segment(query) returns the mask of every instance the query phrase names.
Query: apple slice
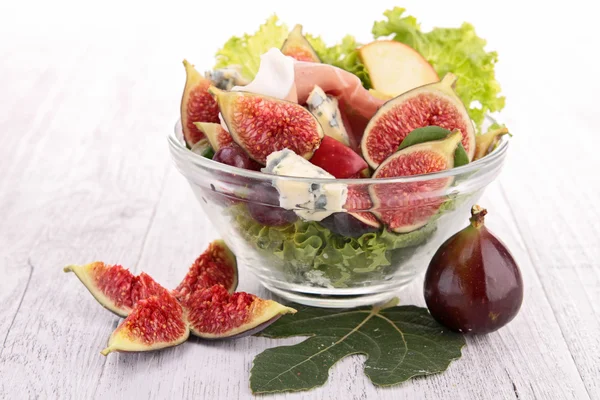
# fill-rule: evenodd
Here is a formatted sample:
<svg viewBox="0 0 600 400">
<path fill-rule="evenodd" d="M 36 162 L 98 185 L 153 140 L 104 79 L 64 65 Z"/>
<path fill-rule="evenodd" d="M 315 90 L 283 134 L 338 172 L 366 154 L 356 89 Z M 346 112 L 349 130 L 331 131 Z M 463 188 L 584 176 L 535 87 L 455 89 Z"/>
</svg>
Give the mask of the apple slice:
<svg viewBox="0 0 600 400">
<path fill-rule="evenodd" d="M 422 55 L 409 46 L 392 40 L 382 40 L 372 42 L 359 48 L 359 55 L 369 74 L 373 88 L 377 92 L 383 95 L 394 97 L 417 87 L 439 81 L 437 73 Z"/>
<path fill-rule="evenodd" d="M 338 179 L 344 179 L 353 177 L 368 167 L 366 161 L 349 147 L 329 136 L 325 136 L 321 142 L 319 147 L 311 158 L 310 162 L 326 171 Z"/>
</svg>

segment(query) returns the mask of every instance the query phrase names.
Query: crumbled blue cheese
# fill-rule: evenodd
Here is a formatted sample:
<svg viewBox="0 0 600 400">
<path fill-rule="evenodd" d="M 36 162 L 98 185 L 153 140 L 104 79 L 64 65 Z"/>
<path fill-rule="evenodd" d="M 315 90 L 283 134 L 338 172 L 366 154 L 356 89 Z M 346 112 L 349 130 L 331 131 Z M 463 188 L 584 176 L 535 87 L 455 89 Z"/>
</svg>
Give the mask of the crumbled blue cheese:
<svg viewBox="0 0 600 400">
<path fill-rule="evenodd" d="M 337 99 L 331 96 L 328 96 L 319 86 L 315 86 L 314 88 L 307 98 L 307 105 L 309 110 L 317 119 L 323 128 L 324 134 L 347 145 L 350 145 L 348 134 L 342 121 Z"/>
<path fill-rule="evenodd" d="M 241 75 L 241 68 L 236 66 L 232 66 L 221 69 L 217 69 L 212 71 L 207 71 L 204 76 L 211 81 L 217 88 L 224 90 L 231 90 L 234 86 L 241 85 L 245 85 L 249 83 L 249 81 Z"/>
<path fill-rule="evenodd" d="M 273 183 L 280 195 L 279 202 L 281 207 L 293 211 L 304 220 L 319 221 L 336 212 L 345 212 L 344 206 L 347 198 L 347 185 L 339 183 L 314 183 L 283 180 L 278 180 Z M 284 149 L 273 153 L 268 156 L 266 166 L 261 172 L 277 175 L 308 178 L 326 178 L 335 179 L 334 176 L 288 149 Z"/>
</svg>

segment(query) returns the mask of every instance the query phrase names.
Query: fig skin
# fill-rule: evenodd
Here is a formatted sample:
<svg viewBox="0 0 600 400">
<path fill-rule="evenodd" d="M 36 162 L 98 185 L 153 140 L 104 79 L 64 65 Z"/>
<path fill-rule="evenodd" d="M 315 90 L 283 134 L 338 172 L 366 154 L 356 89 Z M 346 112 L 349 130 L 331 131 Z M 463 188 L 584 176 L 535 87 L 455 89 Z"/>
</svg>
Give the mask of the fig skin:
<svg viewBox="0 0 600 400">
<path fill-rule="evenodd" d="M 518 265 L 505 245 L 484 226 L 484 218 L 487 211 L 477 205 L 472 208 L 471 224 L 451 237 L 438 249 L 430 263 L 426 273 L 424 284 L 424 293 L 427 306 L 431 314 L 438 322 L 452 330 L 464 333 L 481 334 L 493 332 L 509 323 L 519 312 L 523 298 L 523 281 Z"/>
</svg>

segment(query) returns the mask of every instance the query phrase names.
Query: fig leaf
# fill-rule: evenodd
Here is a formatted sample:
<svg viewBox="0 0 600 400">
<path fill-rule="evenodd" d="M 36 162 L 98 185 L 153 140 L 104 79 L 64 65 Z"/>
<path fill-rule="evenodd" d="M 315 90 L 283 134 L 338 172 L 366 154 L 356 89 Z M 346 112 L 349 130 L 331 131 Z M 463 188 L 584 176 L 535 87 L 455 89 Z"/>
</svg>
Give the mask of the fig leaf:
<svg viewBox="0 0 600 400">
<path fill-rule="evenodd" d="M 414 377 L 444 372 L 452 361 L 461 357 L 461 349 L 466 343 L 462 335 L 450 331 L 438 324 L 424 308 L 413 306 L 396 306 L 397 298 L 384 305 L 346 310 L 313 308 L 300 306 L 296 315 L 285 315 L 258 335 L 263 337 L 280 338 L 295 336 L 310 336 L 307 340 L 292 346 L 282 346 L 265 350 L 255 357 L 250 378 L 250 387 L 254 394 L 306 390 L 322 385 L 327 382 L 329 370 L 336 362 L 349 355 L 356 354 L 368 355 L 364 365 L 364 373 L 376 386 L 388 386 L 398 384 Z"/>
</svg>

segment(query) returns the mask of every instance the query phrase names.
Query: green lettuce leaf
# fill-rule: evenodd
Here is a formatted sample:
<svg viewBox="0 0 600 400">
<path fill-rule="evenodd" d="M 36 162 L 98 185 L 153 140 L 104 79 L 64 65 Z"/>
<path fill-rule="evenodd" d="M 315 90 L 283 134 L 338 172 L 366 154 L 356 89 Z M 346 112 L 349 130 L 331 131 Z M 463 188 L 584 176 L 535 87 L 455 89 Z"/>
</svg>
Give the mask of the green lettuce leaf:
<svg viewBox="0 0 600 400">
<path fill-rule="evenodd" d="M 467 108 L 471 117 L 479 130 L 484 120 L 485 114 L 501 110 L 505 103 L 505 98 L 499 95 L 500 87 L 496 80 L 494 70 L 497 59 L 497 52 L 485 52 L 486 41 L 477 36 L 474 27 L 470 24 L 464 22 L 460 28 L 436 28 L 428 32 L 422 32 L 416 19 L 411 16 L 403 16 L 405 8 L 396 7 L 383 13 L 387 20 L 375 22 L 372 31 L 375 38 L 391 36 L 395 40 L 406 44 L 412 47 L 425 57 L 441 77 L 450 71 L 458 77 L 456 92 Z"/>
<path fill-rule="evenodd" d="M 280 22 L 277 16 L 273 15 L 252 35 L 246 34 L 241 37 L 232 36 L 216 54 L 217 63 L 214 68 L 221 68 L 233 65 L 240 65 L 242 69 L 241 74 L 248 79 L 253 79 L 258 70 L 261 55 L 273 47 L 280 49 L 288 35 L 289 29 L 286 24 Z M 371 87 L 368 74 L 359 58 L 356 50 L 360 45 L 352 36 L 348 35 L 343 38 L 340 43 L 328 47 L 320 37 L 309 34 L 304 34 L 319 56 L 323 63 L 333 65 L 353 73 L 359 77 L 367 88 Z"/>
<path fill-rule="evenodd" d="M 317 53 L 322 62 L 328 64 L 338 67 L 354 74 L 360 78 L 364 87 L 368 89 L 372 87 L 369 76 L 364 65 L 358 56 L 357 49 L 361 46 L 352 35 L 347 35 L 342 39 L 340 43 L 328 48 L 321 39 L 308 34 L 306 36 L 308 40 Z"/>
<path fill-rule="evenodd" d="M 286 274 L 290 282 L 305 283 L 308 279 L 312 284 L 342 288 L 372 280 L 380 280 L 397 268 L 400 262 L 407 260 L 414 254 L 415 247 L 421 245 L 430 238 L 437 228 L 433 221 L 419 230 L 404 234 L 396 234 L 385 230 L 375 233 L 368 233 L 356 238 L 343 237 L 332 232 L 316 222 L 299 220 L 293 224 L 281 227 L 264 226 L 256 222 L 249 214 L 244 204 L 231 207 L 228 211 L 236 230 L 249 245 L 269 261 L 269 265 L 279 269 Z"/>
<path fill-rule="evenodd" d="M 238 65 L 242 67 L 241 74 L 248 79 L 253 79 L 258 70 L 260 63 L 260 56 L 273 47 L 280 48 L 289 33 L 288 27 L 284 24 L 280 23 L 276 15 L 272 15 L 259 28 L 253 35 L 245 34 L 241 37 L 232 37 L 224 44 L 223 48 L 217 51 L 216 56 L 217 61 L 214 68 L 222 68 L 233 65 Z"/>
</svg>

